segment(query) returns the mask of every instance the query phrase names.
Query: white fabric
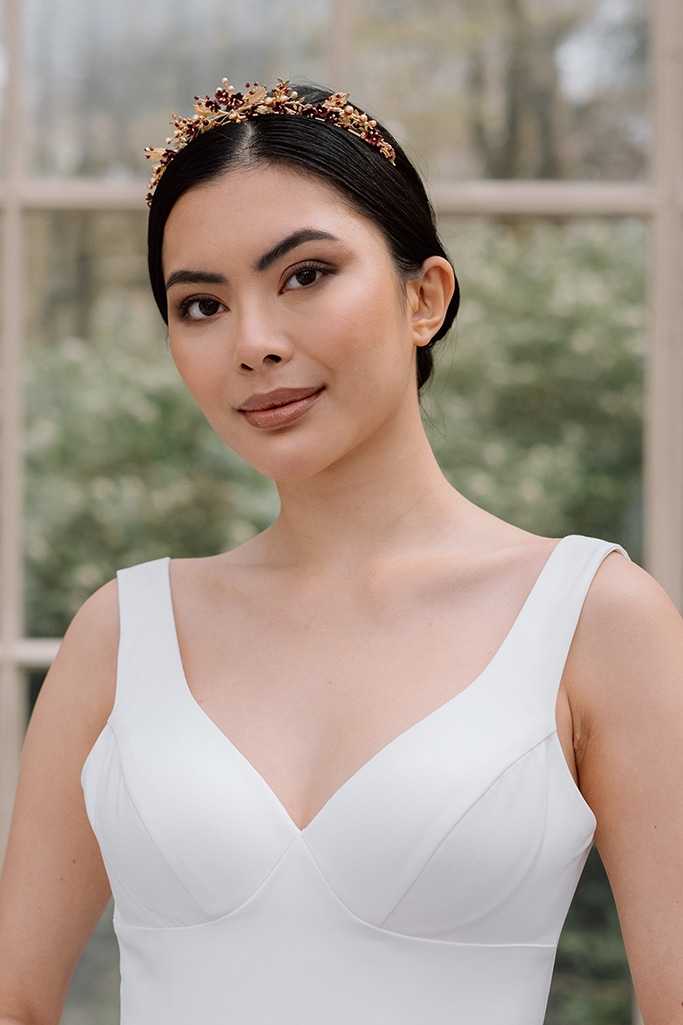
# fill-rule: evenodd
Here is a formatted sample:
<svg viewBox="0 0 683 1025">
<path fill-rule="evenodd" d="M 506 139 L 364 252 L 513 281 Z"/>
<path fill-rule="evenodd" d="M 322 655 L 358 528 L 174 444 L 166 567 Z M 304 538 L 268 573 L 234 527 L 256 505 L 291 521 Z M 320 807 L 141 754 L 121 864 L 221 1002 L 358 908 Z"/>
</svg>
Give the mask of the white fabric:
<svg viewBox="0 0 683 1025">
<path fill-rule="evenodd" d="M 556 734 L 555 709 L 558 686 L 583 601 L 599 564 L 617 545 L 573 535 L 557 544 L 504 643 L 475 683 L 388 744 L 339 789 L 305 829 L 299 831 L 269 786 L 195 702 L 184 678 L 174 623 L 166 559 L 119 572 L 121 631 L 116 707 L 84 765 L 82 778 L 88 814 L 101 847 L 115 900 L 115 926 L 121 950 L 122 1025 L 542 1025 L 558 936 L 591 842 L 596 821 L 571 778 Z"/>
</svg>

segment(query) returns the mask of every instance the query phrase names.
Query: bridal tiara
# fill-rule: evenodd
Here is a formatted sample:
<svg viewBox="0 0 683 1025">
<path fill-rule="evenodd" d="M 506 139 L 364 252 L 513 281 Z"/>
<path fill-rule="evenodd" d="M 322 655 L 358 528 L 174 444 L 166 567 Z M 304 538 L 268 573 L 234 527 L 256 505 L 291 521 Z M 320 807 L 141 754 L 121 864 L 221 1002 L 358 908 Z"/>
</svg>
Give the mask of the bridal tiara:
<svg viewBox="0 0 683 1025">
<path fill-rule="evenodd" d="M 277 85 L 270 90 L 256 83 L 246 85 L 244 92 L 237 91 L 224 79 L 213 97 L 195 97 L 194 114 L 187 119 L 174 114 L 171 123 L 174 129 L 164 147 L 147 147 L 144 152 L 148 158 L 156 161 L 149 184 L 147 203 L 151 205 L 154 192 L 164 172 L 176 155 L 198 136 L 220 125 L 240 122 L 257 117 L 274 114 L 305 117 L 337 126 L 351 133 L 379 151 L 390 163 L 395 164 L 395 150 L 383 137 L 374 120 L 348 103 L 348 93 L 333 93 L 321 102 L 309 103 L 289 86 L 288 80 L 278 79 Z"/>
</svg>

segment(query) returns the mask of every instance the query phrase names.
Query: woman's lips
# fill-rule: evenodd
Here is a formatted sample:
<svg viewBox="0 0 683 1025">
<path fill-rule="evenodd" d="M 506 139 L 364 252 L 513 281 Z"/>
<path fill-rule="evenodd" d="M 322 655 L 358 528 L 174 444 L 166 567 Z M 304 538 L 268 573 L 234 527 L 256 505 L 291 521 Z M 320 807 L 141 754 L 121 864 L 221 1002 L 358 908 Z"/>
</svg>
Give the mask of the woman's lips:
<svg viewBox="0 0 683 1025">
<path fill-rule="evenodd" d="M 323 388 L 309 389 L 284 389 L 252 396 L 241 405 L 238 410 L 251 426 L 261 429 L 270 429 L 287 426 L 302 417 L 315 403 L 322 392 Z"/>
</svg>

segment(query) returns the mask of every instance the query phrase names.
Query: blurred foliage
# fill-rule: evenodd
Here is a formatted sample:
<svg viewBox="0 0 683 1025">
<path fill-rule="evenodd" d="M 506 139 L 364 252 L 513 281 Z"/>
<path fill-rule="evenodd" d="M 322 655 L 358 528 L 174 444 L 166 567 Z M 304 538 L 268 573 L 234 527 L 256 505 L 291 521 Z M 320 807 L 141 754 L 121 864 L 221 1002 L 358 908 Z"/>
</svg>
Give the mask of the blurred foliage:
<svg viewBox="0 0 683 1025">
<path fill-rule="evenodd" d="M 112 577 L 118 567 L 165 555 L 202 555 L 236 545 L 272 520 L 278 505 L 273 485 L 259 477 L 215 437 L 179 380 L 165 346 L 165 329 L 149 295 L 144 257 L 145 215 L 60 213 L 35 214 L 28 220 L 30 263 L 27 275 L 35 282 L 28 316 L 30 336 L 26 371 L 27 428 L 25 437 L 27 470 L 25 527 L 27 626 L 31 636 L 59 636 L 87 594 Z"/>
<path fill-rule="evenodd" d="M 549 220 L 493 221 L 444 220 L 443 233 L 461 280 L 464 298 L 456 332 L 445 344 L 438 375 L 425 403 L 433 444 L 446 474 L 472 501 L 527 529 L 554 537 L 579 532 L 619 541 L 639 560 L 641 551 L 641 431 L 645 329 L 644 277 L 645 244 L 643 224 L 635 220 L 554 222 Z"/>
<path fill-rule="evenodd" d="M 640 478 L 643 323 L 643 228 L 639 222 L 488 222 L 472 220 L 444 223 L 445 234 L 461 276 L 465 299 L 456 335 L 446 342 L 439 371 L 424 406 L 436 453 L 447 475 L 471 500 L 530 530 L 554 536 L 577 531 L 619 540 L 638 558 L 640 550 Z M 175 556 L 204 554 L 233 546 L 267 524 L 278 509 L 273 486 L 259 477 L 215 437 L 179 382 L 163 342 L 164 332 L 139 275 L 123 282 L 112 249 L 101 244 L 118 215 L 78 218 L 67 224 L 62 214 L 38 223 L 64 256 L 70 228 L 105 256 L 92 257 L 88 292 L 81 286 L 79 312 L 70 320 L 48 295 L 42 316 L 35 310 L 27 374 L 27 503 L 26 534 L 28 623 L 32 635 L 59 636 L 85 596 L 121 566 L 171 552 Z M 52 288 L 68 298 L 70 270 L 53 266 Z M 60 333 L 80 324 L 90 335 L 86 338 Z"/>
<path fill-rule="evenodd" d="M 214 436 L 177 377 L 160 337 L 156 349 L 140 345 L 126 328 L 125 298 L 120 296 L 121 323 L 113 315 L 107 338 L 69 339 L 40 352 L 40 361 L 31 365 L 27 386 L 29 406 L 33 411 L 26 435 L 27 455 L 26 534 L 28 624 L 32 635 L 59 636 L 86 595 L 112 576 L 116 568 L 172 553 L 176 556 L 198 556 L 232 547 L 271 521 L 278 507 L 273 486 L 259 477 Z"/>
<path fill-rule="evenodd" d="M 632 1025 L 632 986 L 612 893 L 597 851 L 593 848 L 583 873 L 560 939 L 545 1025 Z"/>
<path fill-rule="evenodd" d="M 112 924 L 113 903 L 111 900 L 88 943 L 87 956 L 80 960 L 73 975 L 66 1004 L 59 1025 L 120 1025 L 120 978 L 116 942 Z"/>
</svg>

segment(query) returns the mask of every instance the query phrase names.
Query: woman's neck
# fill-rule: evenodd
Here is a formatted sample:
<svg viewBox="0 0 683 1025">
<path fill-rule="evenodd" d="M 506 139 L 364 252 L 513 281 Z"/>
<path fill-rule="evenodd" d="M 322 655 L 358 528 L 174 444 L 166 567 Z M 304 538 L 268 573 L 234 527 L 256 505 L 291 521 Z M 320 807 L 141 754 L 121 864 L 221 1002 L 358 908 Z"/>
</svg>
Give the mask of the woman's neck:
<svg viewBox="0 0 683 1025">
<path fill-rule="evenodd" d="M 472 517 L 473 506 L 444 479 L 420 423 L 419 429 L 403 436 L 398 447 L 394 437 L 383 448 L 381 440 L 308 480 L 279 484 L 281 511 L 277 520 L 262 536 L 268 560 L 320 569 L 372 561 L 383 556 L 418 554 L 438 544 L 447 532 L 451 536 Z"/>
</svg>

